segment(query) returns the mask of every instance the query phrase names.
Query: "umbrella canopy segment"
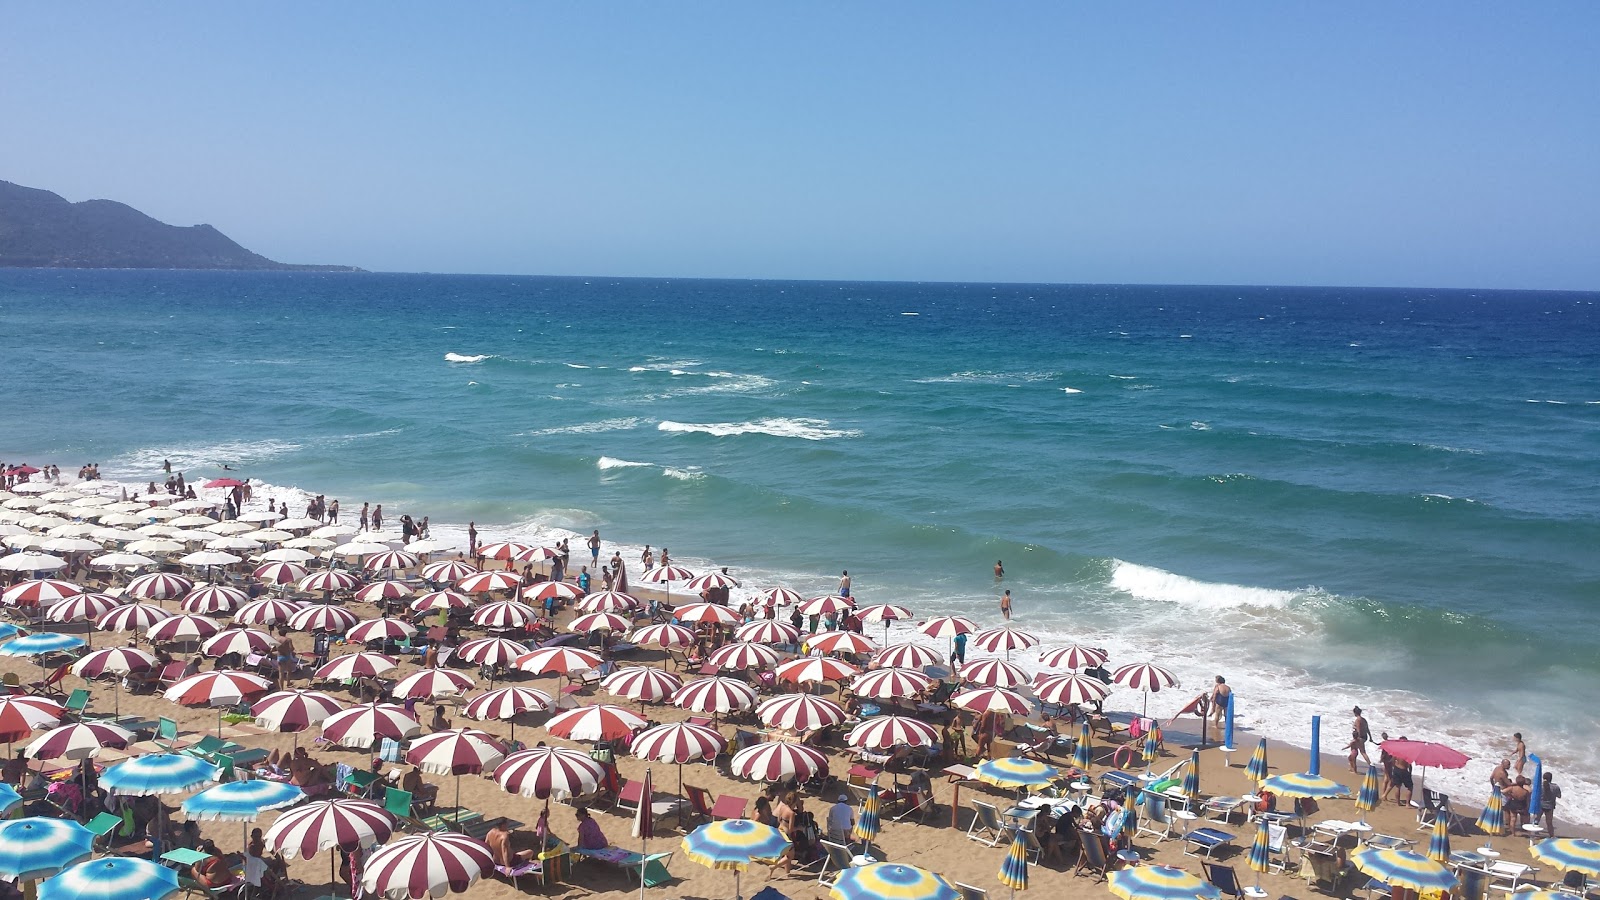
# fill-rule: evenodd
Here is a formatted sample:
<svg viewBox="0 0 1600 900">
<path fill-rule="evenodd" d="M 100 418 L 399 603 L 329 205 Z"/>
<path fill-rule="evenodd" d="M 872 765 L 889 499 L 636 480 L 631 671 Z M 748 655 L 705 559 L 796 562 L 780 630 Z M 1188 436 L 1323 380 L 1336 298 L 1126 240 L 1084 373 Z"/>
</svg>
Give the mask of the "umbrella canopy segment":
<svg viewBox="0 0 1600 900">
<path fill-rule="evenodd" d="M 129 857 L 108 857 L 78 863 L 41 882 L 38 891 L 39 900 L 167 900 L 179 891 L 176 871 L 148 860 Z"/>
<path fill-rule="evenodd" d="M 469 835 L 446 832 L 429 832 L 392 841 L 375 851 L 363 866 L 362 885 L 366 891 L 398 900 L 418 900 L 441 897 L 448 893 L 465 892 L 482 876 L 494 868 L 493 856 L 487 844 Z"/>
</svg>

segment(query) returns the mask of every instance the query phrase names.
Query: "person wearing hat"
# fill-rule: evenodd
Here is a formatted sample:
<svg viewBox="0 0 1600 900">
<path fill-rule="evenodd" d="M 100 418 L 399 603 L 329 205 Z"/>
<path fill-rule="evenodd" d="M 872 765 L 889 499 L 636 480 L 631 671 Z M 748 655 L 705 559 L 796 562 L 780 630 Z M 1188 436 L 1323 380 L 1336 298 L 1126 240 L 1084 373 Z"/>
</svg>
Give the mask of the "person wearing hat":
<svg viewBox="0 0 1600 900">
<path fill-rule="evenodd" d="M 826 823 L 828 839 L 833 842 L 843 844 L 847 843 L 855 822 L 855 817 L 847 794 L 840 794 L 836 803 L 831 806 L 828 812 Z"/>
</svg>

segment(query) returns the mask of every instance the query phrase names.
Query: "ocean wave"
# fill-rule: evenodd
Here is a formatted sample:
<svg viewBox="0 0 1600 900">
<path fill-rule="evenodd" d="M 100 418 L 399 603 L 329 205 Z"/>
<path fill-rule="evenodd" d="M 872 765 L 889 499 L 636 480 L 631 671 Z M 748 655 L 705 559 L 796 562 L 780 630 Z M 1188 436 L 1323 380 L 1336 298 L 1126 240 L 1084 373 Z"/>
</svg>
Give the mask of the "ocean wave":
<svg viewBox="0 0 1600 900">
<path fill-rule="evenodd" d="M 1197 609 L 1211 610 L 1244 607 L 1271 609 L 1286 609 L 1302 592 L 1289 591 L 1201 581 L 1153 567 L 1145 566 L 1121 560 L 1115 560 L 1109 583 L 1112 588 L 1142 600 L 1172 603 Z"/>
<path fill-rule="evenodd" d="M 174 472 L 205 468 L 219 468 L 224 465 L 237 466 L 270 460 L 300 451 L 305 446 L 301 443 L 278 440 L 256 441 L 232 441 L 203 445 L 151 448 L 141 448 L 110 459 L 102 468 L 107 476 L 146 479 L 163 470 L 163 461 L 170 461 Z"/>
<path fill-rule="evenodd" d="M 571 363 L 565 363 L 566 367 L 577 369 L 589 369 L 593 367 L 587 365 Z"/>
<path fill-rule="evenodd" d="M 690 481 L 697 481 L 705 478 L 707 474 L 695 467 L 680 468 L 668 466 L 662 468 L 662 474 L 667 477 L 679 480 Z"/>
<path fill-rule="evenodd" d="M 1081 394 L 1084 392 L 1082 390 L 1070 387 L 1063 387 L 1059 390 L 1067 394 Z"/>
<path fill-rule="evenodd" d="M 651 467 L 655 464 L 645 462 L 638 462 L 603 456 L 597 461 L 597 467 L 602 470 L 607 470 L 621 468 L 628 468 Z"/>
<path fill-rule="evenodd" d="M 952 373 L 945 376 L 912 379 L 912 383 L 929 384 L 1007 384 L 1017 382 L 1035 382 L 1049 380 L 1060 376 L 1058 372 L 1024 372 L 1016 373 L 973 371 Z"/>
<path fill-rule="evenodd" d="M 447 352 L 444 356 L 444 361 L 452 363 L 469 364 L 478 363 L 490 358 L 490 355 L 465 355 L 452 352 Z"/>
<path fill-rule="evenodd" d="M 1456 502 L 1468 504 L 1479 504 L 1480 501 L 1470 498 L 1462 498 L 1440 493 L 1426 493 L 1419 495 L 1424 502 Z"/>
<path fill-rule="evenodd" d="M 660 431 L 672 433 L 702 433 L 720 437 L 725 437 L 749 434 L 763 434 L 778 437 L 789 437 L 815 441 L 837 438 L 847 438 L 860 436 L 861 432 L 857 430 L 831 428 L 828 420 L 801 418 L 771 418 L 751 422 L 694 424 L 668 420 L 660 422 L 657 427 Z"/>
<path fill-rule="evenodd" d="M 564 426 L 557 426 L 523 432 L 522 436 L 538 436 L 595 434 L 628 430 L 639 427 L 645 420 L 639 417 L 622 417 Z"/>
</svg>

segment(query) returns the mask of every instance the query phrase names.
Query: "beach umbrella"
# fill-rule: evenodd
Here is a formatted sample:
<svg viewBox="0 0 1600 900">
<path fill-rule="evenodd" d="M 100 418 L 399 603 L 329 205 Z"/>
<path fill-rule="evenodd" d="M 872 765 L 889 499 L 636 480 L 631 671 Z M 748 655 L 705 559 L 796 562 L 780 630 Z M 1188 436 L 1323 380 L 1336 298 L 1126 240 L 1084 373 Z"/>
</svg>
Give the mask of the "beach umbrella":
<svg viewBox="0 0 1600 900">
<path fill-rule="evenodd" d="M 343 607 L 332 604 L 319 603 L 307 605 L 290 615 L 288 622 L 289 626 L 296 630 L 312 632 L 321 631 L 333 633 L 342 633 L 347 631 L 358 623 L 359 619 L 355 613 Z"/>
<path fill-rule="evenodd" d="M 1026 857 L 1027 845 L 1025 829 L 1017 828 L 1014 832 L 1010 848 L 1002 864 L 998 877 L 999 882 L 1011 888 L 1013 898 L 1017 890 L 1028 890 L 1028 865 Z"/>
<path fill-rule="evenodd" d="M 646 570 L 642 576 L 644 581 L 651 583 L 664 585 L 667 602 L 671 604 L 671 587 L 673 581 L 684 582 L 692 580 L 695 576 L 693 572 L 683 567 L 672 565 L 662 565 Z"/>
<path fill-rule="evenodd" d="M 614 613 L 599 612 L 581 615 L 574 618 L 568 625 L 568 630 L 575 633 L 614 632 L 627 630 L 631 623 L 628 618 Z"/>
<path fill-rule="evenodd" d="M 823 595 L 808 599 L 800 604 L 799 611 L 802 615 L 811 616 L 825 616 L 853 610 L 855 605 L 851 599 L 834 595 Z"/>
<path fill-rule="evenodd" d="M 1461 752 L 1442 744 L 1434 742 L 1399 739 L 1392 739 L 1380 743 L 1380 749 L 1393 757 L 1408 761 L 1416 766 L 1454 769 L 1464 767 L 1471 758 Z"/>
<path fill-rule="evenodd" d="M 348 852 L 386 841 L 392 832 L 394 820 L 382 807 L 369 801 L 349 798 L 310 802 L 281 814 L 267 831 L 263 839 L 267 847 L 278 851 L 289 859 L 300 858 L 309 859 L 317 853 L 337 847 Z M 336 882 L 334 856 L 330 854 L 330 882 Z"/>
<path fill-rule="evenodd" d="M 852 830 L 852 837 L 863 844 L 863 855 L 871 857 L 871 843 L 877 836 L 880 829 L 879 812 L 879 786 L 874 780 L 869 787 L 867 796 L 862 803 L 860 815 Z"/>
<path fill-rule="evenodd" d="M 99 593 L 85 593 L 64 600 L 50 607 L 44 618 L 57 623 L 66 623 L 74 621 L 93 621 L 120 605 L 121 601 L 108 595 Z"/>
<path fill-rule="evenodd" d="M 258 528 L 247 532 L 243 532 L 241 536 L 258 542 L 262 544 L 277 544 L 294 538 L 293 533 L 275 528 Z"/>
<path fill-rule="evenodd" d="M 945 657 L 924 645 L 908 642 L 890 645 L 879 651 L 872 658 L 873 667 L 916 669 L 920 670 L 927 666 L 937 665 L 943 662 Z"/>
<path fill-rule="evenodd" d="M 416 554 L 402 550 L 382 550 L 368 556 L 364 563 L 364 567 L 369 571 L 376 572 L 388 570 L 399 570 L 408 569 L 418 564 L 419 558 Z"/>
<path fill-rule="evenodd" d="M 726 746 L 726 740 L 714 729 L 687 722 L 678 722 L 654 726 L 636 734 L 630 746 L 630 752 L 639 759 L 675 764 L 678 770 L 678 798 L 682 798 L 682 765 L 695 761 L 713 762 Z"/>
<path fill-rule="evenodd" d="M 1267 752 L 1267 742 L 1266 738 L 1261 738 L 1246 767 L 1246 776 L 1259 784 L 1267 779 L 1269 775 Z"/>
<path fill-rule="evenodd" d="M 729 589 L 739 587 L 740 583 L 730 575 L 725 572 L 711 572 L 691 578 L 685 584 L 686 589 L 693 591 L 702 591 L 710 589 Z"/>
<path fill-rule="evenodd" d="M 911 611 L 903 606 L 887 604 L 875 604 L 860 608 L 857 612 L 858 617 L 863 624 L 883 624 L 885 632 L 885 641 L 887 639 L 890 622 L 907 620 L 912 617 Z"/>
<path fill-rule="evenodd" d="M 198 585 L 180 600 L 180 608 L 185 612 L 206 615 L 220 613 L 231 613 L 250 600 L 246 593 L 235 588 L 214 584 Z"/>
<path fill-rule="evenodd" d="M 768 727 L 804 732 L 842 724 L 848 717 L 843 708 L 835 702 L 808 694 L 795 693 L 777 696 L 762 702 L 756 709 L 757 716 Z"/>
<path fill-rule="evenodd" d="M 176 527 L 187 528 L 202 528 L 212 525 L 218 524 L 218 520 L 208 515 L 193 514 L 193 510 L 210 508 L 211 505 L 199 500 L 179 500 L 168 508 L 189 512 L 190 514 L 180 516 L 171 520 L 171 524 Z"/>
<path fill-rule="evenodd" d="M 184 547 L 182 543 L 165 537 L 155 536 L 147 536 L 126 544 L 123 549 L 127 552 L 145 555 L 163 556 L 182 551 Z M 137 535 L 142 533 L 143 529 L 132 532 Z"/>
<path fill-rule="evenodd" d="M 0 817 L 9 816 L 22 802 L 21 796 L 14 787 L 0 782 Z"/>
<path fill-rule="evenodd" d="M 428 773 L 455 776 L 457 789 L 456 806 L 460 808 L 460 775 L 475 774 L 493 770 L 506 757 L 506 747 L 492 735 L 482 730 L 463 727 L 431 733 L 413 740 L 406 754 L 406 761 Z"/>
<path fill-rule="evenodd" d="M 1111 893 L 1123 900 L 1204 900 L 1220 900 L 1222 894 L 1216 887 L 1181 869 L 1158 865 L 1141 865 L 1112 872 L 1108 879 Z"/>
<path fill-rule="evenodd" d="M 517 542 L 502 541 L 480 544 L 474 556 L 487 559 L 508 560 L 534 549 L 529 545 Z"/>
<path fill-rule="evenodd" d="M 647 720 L 622 707 L 605 704 L 583 706 L 558 714 L 547 721 L 545 728 L 552 735 L 575 741 L 592 742 L 621 739 L 632 735 L 636 730 L 644 727 L 648 724 Z"/>
<path fill-rule="evenodd" d="M 768 607 L 787 606 L 802 602 L 802 595 L 788 588 L 776 587 L 767 589 L 756 594 L 756 600 L 762 605 Z"/>
<path fill-rule="evenodd" d="M 47 698 L 27 695 L 0 695 L 0 736 L 7 736 L 8 744 L 13 737 L 27 736 L 34 729 L 57 725 L 64 714 L 64 708 L 55 701 Z"/>
<path fill-rule="evenodd" d="M 1109 688 L 1097 679 L 1077 674 L 1067 674 L 1043 677 L 1035 683 L 1034 692 L 1041 702 L 1061 705 L 1090 704 L 1104 700 L 1109 694 Z"/>
<path fill-rule="evenodd" d="M 950 705 L 956 708 L 963 709 L 977 713 L 994 712 L 1017 716 L 1026 716 L 1032 711 L 1032 703 L 1021 694 L 1004 688 L 992 687 L 984 687 L 959 692 L 950 698 Z"/>
<path fill-rule="evenodd" d="M 385 616 L 379 618 L 360 622 L 346 632 L 346 641 L 350 643 L 364 644 L 370 641 L 379 641 L 408 639 L 417 633 L 417 629 L 405 620 Z"/>
<path fill-rule="evenodd" d="M 1039 657 L 1040 664 L 1050 668 L 1062 668 L 1072 670 L 1084 669 L 1103 664 L 1107 659 L 1107 654 L 1102 650 L 1074 644 L 1066 647 L 1047 650 L 1042 652 Z"/>
<path fill-rule="evenodd" d="M 525 604 L 508 600 L 486 603 L 472 613 L 472 622 L 482 627 L 501 630 L 510 630 L 523 628 L 538 621 L 539 617 L 538 611 Z"/>
<path fill-rule="evenodd" d="M 162 752 L 128 758 L 106 768 L 100 777 L 101 787 L 112 793 L 134 796 L 148 796 L 187 792 L 217 778 L 216 767 L 205 759 L 180 753 Z"/>
<path fill-rule="evenodd" d="M 1144 713 L 1148 715 L 1148 694 L 1167 688 L 1181 687 L 1175 675 L 1166 669 L 1151 663 L 1137 663 L 1120 667 L 1113 674 L 1113 682 L 1128 687 L 1142 691 L 1144 695 Z"/>
<path fill-rule="evenodd" d="M 644 604 L 631 595 L 617 591 L 602 591 L 581 596 L 576 602 L 577 609 L 589 613 L 621 612 L 625 613 L 642 608 Z M 568 592 L 577 590 L 563 582 L 543 584 L 533 595 L 532 599 L 543 603 L 553 593 L 559 599 L 570 599 Z"/>
<path fill-rule="evenodd" d="M 182 679 L 167 689 L 163 694 L 165 698 L 184 706 L 210 706 L 218 708 L 218 736 L 221 736 L 223 710 L 238 705 L 246 700 L 271 689 L 271 683 L 261 676 L 246 672 L 213 670 L 192 675 Z"/>
<path fill-rule="evenodd" d="M 424 580 L 435 583 L 448 582 L 453 583 L 478 572 L 476 567 L 462 560 L 447 560 L 425 565 L 421 571 L 421 576 Z"/>
<path fill-rule="evenodd" d="M 1200 799 L 1200 770 L 1199 749 L 1194 749 L 1182 780 L 1181 793 L 1193 803 Z"/>
<path fill-rule="evenodd" d="M 29 817 L 0 823 L 0 877 L 21 882 L 53 877 L 66 868 L 87 859 L 92 855 L 94 834 L 76 821 L 53 818 Z"/>
<path fill-rule="evenodd" d="M 561 646 L 552 646 L 534 650 L 515 661 L 517 666 L 522 671 L 537 675 L 556 674 L 566 675 L 598 669 L 603 662 L 599 655 L 586 650 Z"/>
<path fill-rule="evenodd" d="M 263 598 L 248 603 L 238 609 L 233 618 L 234 624 L 253 625 L 265 627 L 281 623 L 287 623 L 295 613 L 304 608 L 305 604 L 295 601 L 273 598 Z"/>
<path fill-rule="evenodd" d="M 44 669 L 44 657 L 49 654 L 69 651 L 86 645 L 85 640 L 72 635 L 42 632 L 22 636 L 0 646 L 0 655 L 13 656 L 37 656 L 43 675 Z"/>
<path fill-rule="evenodd" d="M 488 593 L 505 590 L 515 590 L 521 583 L 520 577 L 512 572 L 498 571 L 478 572 L 456 581 L 456 589 L 468 593 Z"/>
<path fill-rule="evenodd" d="M 730 819 L 703 824 L 681 840 L 681 848 L 690 860 L 713 869 L 735 871 L 735 900 L 742 900 L 739 874 L 755 860 L 772 861 L 781 857 L 791 844 L 776 828 L 746 819 Z M 939 898 L 939 900 L 954 900 L 954 898 Z"/>
<path fill-rule="evenodd" d="M 314 672 L 314 677 L 319 680 L 345 680 L 357 678 L 378 676 L 397 667 L 397 660 L 386 655 L 364 651 L 334 657 Z"/>
<path fill-rule="evenodd" d="M 899 863 L 872 863 L 853 867 L 840 872 L 830 891 L 833 900 L 960 900 L 962 893 L 941 876 L 917 867 Z"/>
<path fill-rule="evenodd" d="M 633 633 L 630 640 L 640 646 L 651 645 L 667 649 L 681 649 L 694 645 L 697 639 L 693 631 L 683 626 L 671 623 L 665 623 L 641 628 Z"/>
<path fill-rule="evenodd" d="M 959 634 L 970 634 L 978 630 L 976 623 L 963 616 L 936 616 L 919 625 L 918 631 L 926 636 L 934 638 L 952 638 Z"/>
<path fill-rule="evenodd" d="M 143 603 L 135 602 L 114 607 L 102 614 L 96 621 L 96 629 L 103 631 L 131 631 L 144 632 L 157 623 L 173 615 L 158 607 Z"/>
<path fill-rule="evenodd" d="M 38 900 L 167 900 L 179 891 L 177 871 L 145 859 L 107 856 L 78 863 L 43 881 L 38 888 Z"/>
<path fill-rule="evenodd" d="M 907 669 L 884 668 L 870 671 L 859 676 L 851 683 L 851 689 L 857 696 L 878 699 L 893 699 L 919 696 L 931 687 L 933 679 L 919 671 Z"/>
<path fill-rule="evenodd" d="M 1361 821 L 1365 823 L 1365 813 L 1376 809 L 1380 804 L 1379 787 L 1379 773 L 1377 765 L 1369 764 L 1367 771 L 1362 780 L 1355 803 L 1355 808 L 1362 813 Z"/>
<path fill-rule="evenodd" d="M 1073 760 L 1075 767 L 1087 772 L 1091 766 L 1093 758 L 1091 730 L 1086 718 L 1080 725 Z"/>
<path fill-rule="evenodd" d="M 0 557 L 0 569 L 12 571 L 37 572 L 58 570 L 66 566 L 66 561 L 60 557 L 36 552 L 22 552 Z"/>
<path fill-rule="evenodd" d="M 606 768 L 586 753 L 563 747 L 543 746 L 517 752 L 506 757 L 494 770 L 493 779 L 506 791 L 526 797 L 543 799 L 586 795 L 594 791 L 607 775 Z"/>
<path fill-rule="evenodd" d="M 278 732 L 298 732 L 321 722 L 344 709 L 343 703 L 328 694 L 308 689 L 291 689 L 271 693 L 256 701 L 251 709 L 258 726 Z"/>
<path fill-rule="evenodd" d="M 854 727 L 846 738 L 849 746 L 871 750 L 882 750 L 899 745 L 920 746 L 929 746 L 938 742 L 939 733 L 932 725 L 917 719 L 904 716 L 886 715 L 871 718 Z"/>
<path fill-rule="evenodd" d="M 1269 819 L 1262 818 L 1257 821 L 1257 825 L 1252 843 L 1248 852 L 1247 863 L 1250 869 L 1257 873 L 1256 886 L 1259 891 L 1259 875 L 1270 871 L 1272 854 L 1271 847 L 1270 826 Z"/>
<path fill-rule="evenodd" d="M 1282 797 L 1299 798 L 1328 799 L 1346 796 L 1350 793 L 1346 787 L 1322 776 L 1312 775 L 1305 773 L 1290 773 L 1267 778 L 1261 784 L 1261 788 Z"/>
<path fill-rule="evenodd" d="M 680 622 L 694 624 L 707 623 L 717 626 L 739 625 L 740 618 L 736 612 L 721 604 L 702 602 L 680 605 L 673 610 L 673 617 Z"/>
<path fill-rule="evenodd" d="M 88 653 L 73 664 L 71 672 L 86 680 L 111 675 L 114 694 L 114 712 L 120 716 L 120 685 L 122 678 L 133 672 L 147 671 L 156 667 L 158 660 L 154 655 L 133 646 L 110 647 Z"/>
<path fill-rule="evenodd" d="M 1351 854 L 1350 860 L 1358 870 L 1388 885 L 1410 888 L 1422 892 L 1447 891 L 1455 887 L 1458 882 L 1456 877 L 1444 866 L 1426 857 L 1408 851 L 1387 849 L 1382 850 L 1369 848 Z"/>
<path fill-rule="evenodd" d="M 1427 854 L 1428 858 L 1440 863 L 1447 863 L 1451 854 L 1449 831 L 1449 816 L 1435 816 Z"/>
<path fill-rule="evenodd" d="M 308 577 L 308 570 L 300 563 L 304 560 L 281 559 L 269 561 L 255 568 L 252 573 L 254 578 L 264 584 L 281 585 L 296 584 Z M 283 553 L 287 555 L 297 555 L 304 552 L 289 547 L 271 553 Z"/>
<path fill-rule="evenodd" d="M 731 772 L 737 777 L 770 783 L 793 781 L 800 784 L 828 768 L 827 754 L 806 745 L 784 741 L 767 741 L 754 744 L 735 753 L 730 765 Z"/>
<path fill-rule="evenodd" d="M 97 755 L 102 747 L 122 748 L 134 737 L 133 733 L 117 726 L 98 722 L 78 722 L 58 726 L 34 739 L 25 749 L 26 756 L 37 759 L 66 759 L 77 761 Z"/>
<path fill-rule="evenodd" d="M 211 657 L 219 657 L 232 653 L 236 653 L 243 657 L 253 654 L 264 654 L 271 651 L 275 645 L 271 636 L 261 631 L 242 628 L 230 628 L 222 631 L 202 643 L 202 654 Z"/>
<path fill-rule="evenodd" d="M 1019 667 L 997 659 L 982 659 L 962 666 L 957 673 L 960 679 L 970 684 L 987 687 L 1012 688 L 1027 683 L 1028 679 L 1026 672 Z"/>
<path fill-rule="evenodd" d="M 981 631 L 975 634 L 972 639 L 973 646 L 978 650 L 995 653 L 1004 652 L 1008 658 L 1012 651 L 1035 647 L 1040 643 L 1040 639 L 1032 634 L 1009 626 L 1002 626 Z"/>
<path fill-rule="evenodd" d="M 219 633 L 222 629 L 221 624 L 215 620 L 205 616 L 185 613 L 163 619 L 150 626 L 146 631 L 146 636 L 153 642 L 179 642 L 202 641 Z"/>
<path fill-rule="evenodd" d="M 374 702 L 351 707 L 328 717 L 321 722 L 322 738 L 345 747 L 367 749 L 384 737 L 398 741 L 416 736 L 423 731 L 421 723 L 401 706 Z"/>
<path fill-rule="evenodd" d="M 518 687 L 510 687 L 489 691 L 470 700 L 461 710 L 467 717 L 478 720 L 497 719 L 510 722 L 510 739 L 515 740 L 515 716 L 525 712 L 546 711 L 554 707 L 554 701 L 548 694 L 534 689 Z"/>
<path fill-rule="evenodd" d="M 672 695 L 671 702 L 677 707 L 692 711 L 711 714 L 715 717 L 725 713 L 752 708 L 758 699 L 755 689 L 745 682 L 723 676 L 709 676 L 690 681 Z"/>
<path fill-rule="evenodd" d="M 1530 852 L 1534 858 L 1564 871 L 1577 871 L 1591 877 L 1600 877 L 1600 842 L 1589 839 L 1559 838 L 1547 838 L 1532 846 Z"/>
<path fill-rule="evenodd" d="M 508 666 L 514 664 L 515 660 L 530 652 L 529 648 L 517 642 L 502 638 L 488 637 L 463 642 L 456 650 L 454 656 L 480 666 Z"/>
<path fill-rule="evenodd" d="M 325 592 L 354 591 L 362 585 L 359 578 L 347 572 L 328 568 L 305 576 L 298 583 L 298 589 L 307 592 Z"/>
<path fill-rule="evenodd" d="M 862 670 L 844 661 L 833 657 L 803 657 L 778 665 L 774 673 L 778 680 L 801 684 L 828 681 L 843 681 L 858 676 Z"/>
<path fill-rule="evenodd" d="M 1062 775 L 1057 768 L 1037 760 L 1016 756 L 986 760 L 976 767 L 976 776 L 978 780 L 1001 787 L 1025 789 L 1046 787 Z"/>
<path fill-rule="evenodd" d="M 640 666 L 632 666 L 617 670 L 603 680 L 602 687 L 615 696 L 640 702 L 658 702 L 668 698 L 683 685 L 682 679 L 676 675 L 657 668 Z"/>
<path fill-rule="evenodd" d="M 723 671 L 765 670 L 776 666 L 780 657 L 776 651 L 766 645 L 750 642 L 735 642 L 727 644 L 713 652 L 707 659 L 708 663 Z"/>
<path fill-rule="evenodd" d="M 293 517 L 280 520 L 275 523 L 279 528 L 292 531 L 310 530 L 321 527 L 323 523 L 315 519 L 307 517 Z"/>
<path fill-rule="evenodd" d="M 364 558 L 393 552 L 387 545 L 373 541 L 363 540 L 358 540 L 338 545 L 326 555 L 330 557 L 341 557 L 354 560 L 360 560 Z M 325 536 L 338 540 L 332 533 L 322 534 L 328 529 L 319 529 L 313 532 L 313 536 Z"/>
<path fill-rule="evenodd" d="M 292 806 L 306 799 L 304 791 L 292 784 L 259 779 L 220 784 L 206 789 L 184 800 L 181 808 L 189 821 L 237 821 L 241 823 L 241 847 L 248 843 L 246 832 L 247 824 L 258 819 L 260 812 Z"/>
<path fill-rule="evenodd" d="M 0 598 L 6 605 L 21 606 L 49 606 L 83 594 L 84 590 L 72 582 L 54 579 L 33 579 L 20 582 L 4 591 Z"/>
<path fill-rule="evenodd" d="M 362 885 L 367 892 L 386 896 L 392 900 L 419 900 L 426 897 L 437 898 L 453 892 L 465 892 L 483 875 L 493 870 L 495 863 L 490 848 L 482 841 L 469 835 L 446 832 L 428 832 L 397 839 L 377 849 L 363 864 Z"/>
<path fill-rule="evenodd" d="M 98 552 L 104 549 L 99 542 L 79 537 L 54 537 L 41 543 L 39 549 L 51 553 L 83 553 Z"/>
<path fill-rule="evenodd" d="M 799 639 L 799 630 L 786 623 L 768 619 L 759 619 L 738 627 L 734 634 L 736 640 L 769 644 L 796 644 Z"/>
<path fill-rule="evenodd" d="M 457 696 L 473 688 L 474 680 L 456 669 L 422 669 L 397 682 L 391 690 L 392 696 L 398 699 L 412 699 L 425 700 L 445 696 Z"/>
<path fill-rule="evenodd" d="M 414 592 L 412 588 L 400 581 L 388 580 L 375 581 L 360 588 L 353 593 L 353 599 L 364 603 L 378 604 L 386 600 L 398 600 L 412 596 Z M 471 599 L 463 595 L 448 591 L 450 597 L 457 597 L 461 599 L 460 608 L 471 607 Z M 423 595 L 431 598 L 433 593 Z M 424 606 L 423 609 L 436 607 Z M 450 608 L 446 605 L 440 608 Z M 419 608 L 413 605 L 414 610 Z"/>
<path fill-rule="evenodd" d="M 840 631 L 831 631 L 814 635 L 806 641 L 811 651 L 827 654 L 831 653 L 862 654 L 875 652 L 878 648 L 869 638 L 852 632 Z"/>
<path fill-rule="evenodd" d="M 114 568 L 137 569 L 157 564 L 155 560 L 137 553 L 127 552 L 119 552 L 101 555 L 90 560 L 91 565 L 98 568 Z M 95 537 L 99 540 L 117 540 L 117 537 L 109 537 L 104 534 L 109 529 L 97 529 Z"/>
</svg>

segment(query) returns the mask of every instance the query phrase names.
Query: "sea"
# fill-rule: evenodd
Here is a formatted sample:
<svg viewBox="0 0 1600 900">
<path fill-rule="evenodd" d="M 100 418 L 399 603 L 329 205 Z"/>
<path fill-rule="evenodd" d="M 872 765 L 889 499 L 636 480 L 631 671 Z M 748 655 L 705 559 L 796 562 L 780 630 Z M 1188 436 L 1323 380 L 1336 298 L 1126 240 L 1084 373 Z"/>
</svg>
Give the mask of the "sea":
<svg viewBox="0 0 1600 900">
<path fill-rule="evenodd" d="M 232 470 L 299 510 L 309 492 L 339 499 L 348 518 L 366 501 L 429 521 L 436 536 L 461 538 L 470 520 L 483 535 L 546 542 L 599 529 L 608 555 L 620 546 L 636 579 L 643 544 L 696 571 L 727 565 L 746 593 L 772 586 L 829 594 L 847 569 L 859 599 L 999 623 L 998 591 L 1013 592 L 1016 624 L 1055 647 L 1074 641 L 1110 649 L 1113 664 L 1153 661 L 1174 671 L 1183 686 L 1148 696 L 1119 688 L 1110 706 L 1169 717 L 1222 674 L 1235 689 L 1239 724 L 1273 740 L 1307 747 L 1312 715 L 1322 715 L 1325 752 L 1344 746 L 1352 706 L 1363 707 L 1375 731 L 1445 742 L 1475 757 L 1465 769 L 1426 774 L 1469 805 L 1484 798 L 1488 773 L 1519 730 L 1565 790 L 1560 818 L 1600 826 L 1600 293 L 1422 289 L 821 282 L 367 274 L 0 270 L 0 460 L 57 463 L 68 477 L 85 462 L 129 484 L 161 479 L 164 459 L 195 482 Z"/>
</svg>

